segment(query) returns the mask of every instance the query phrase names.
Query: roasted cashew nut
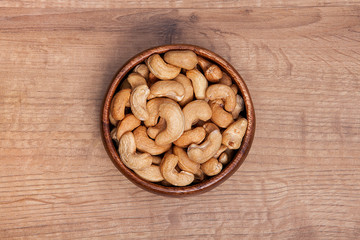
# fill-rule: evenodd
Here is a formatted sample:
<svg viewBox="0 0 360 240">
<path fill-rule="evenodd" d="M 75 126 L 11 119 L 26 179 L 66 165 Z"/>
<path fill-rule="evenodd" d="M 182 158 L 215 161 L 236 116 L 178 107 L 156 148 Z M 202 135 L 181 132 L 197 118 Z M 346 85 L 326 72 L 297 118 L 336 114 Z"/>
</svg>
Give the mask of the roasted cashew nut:
<svg viewBox="0 0 360 240">
<path fill-rule="evenodd" d="M 202 126 L 205 130 L 207 134 L 209 134 L 213 131 L 217 130 L 220 131 L 219 127 L 216 124 L 209 122 L 205 123 Z"/>
<path fill-rule="evenodd" d="M 224 152 L 218 157 L 218 161 L 222 164 L 224 165 L 228 163 L 230 159 L 228 154 L 225 152 Z"/>
<path fill-rule="evenodd" d="M 170 80 L 166 81 L 166 80 L 162 81 L 159 81 L 154 83 L 150 88 L 150 95 L 148 96 L 148 100 L 158 97 L 167 97 L 176 101 L 181 101 L 184 97 L 185 90 L 182 84 L 176 81 Z"/>
<path fill-rule="evenodd" d="M 129 100 L 131 92 L 131 89 L 124 89 L 115 94 L 115 95 L 110 106 L 110 113 L 114 120 L 122 120 L 125 116 L 125 106 L 129 104 Z"/>
<path fill-rule="evenodd" d="M 245 134 L 247 127 L 247 121 L 245 118 L 241 118 L 232 124 L 223 132 L 222 137 L 222 143 L 230 149 L 237 149 L 240 147 L 243 137 Z"/>
<path fill-rule="evenodd" d="M 125 132 L 127 133 L 123 134 L 119 141 L 119 151 L 118 149 L 122 162 L 129 168 L 135 170 L 141 170 L 150 167 L 152 163 L 153 159 L 152 160 L 153 157 L 148 153 L 136 153 L 136 147 L 135 140 L 134 136 L 132 132 Z"/>
<path fill-rule="evenodd" d="M 184 96 L 182 100 L 180 101 L 179 102 L 180 106 L 184 106 L 188 103 L 193 100 L 194 94 L 192 84 L 189 78 L 188 78 L 184 75 L 183 74 L 179 74 L 174 80 L 182 84 L 184 88 Z"/>
<path fill-rule="evenodd" d="M 138 73 L 144 78 L 147 79 L 149 78 L 149 71 L 148 67 L 144 64 L 139 64 L 134 68 L 133 72 Z"/>
<path fill-rule="evenodd" d="M 173 79 L 180 73 L 181 69 L 181 68 L 165 63 L 164 61 L 159 54 L 153 54 L 146 60 L 146 64 L 151 73 L 152 73 L 158 78 L 162 80 L 168 80 Z"/>
<path fill-rule="evenodd" d="M 228 74 L 227 74 L 224 72 L 222 72 L 223 76 L 219 81 L 220 84 L 224 84 L 225 85 L 230 86 L 232 85 L 232 81 Z"/>
<path fill-rule="evenodd" d="M 130 73 L 128 77 L 127 76 L 127 80 L 133 90 L 138 86 L 143 85 L 147 85 L 146 79 L 141 75 L 139 73 L 135 73 L 134 71 L 134 73 Z"/>
<path fill-rule="evenodd" d="M 170 153 L 166 153 L 161 163 L 160 168 L 162 174 L 165 180 L 175 186 L 184 186 L 188 185 L 193 182 L 194 178 L 194 175 L 188 172 L 184 171 L 178 172 L 175 168 L 178 163 L 179 159 L 176 155 Z"/>
<path fill-rule="evenodd" d="M 194 69 L 186 72 L 186 77 L 188 77 L 192 82 L 193 87 L 196 99 L 205 99 L 205 96 L 206 90 L 208 86 L 208 82 L 205 77 L 199 70 L 195 69 Z"/>
<path fill-rule="evenodd" d="M 203 163 L 210 159 L 213 155 L 214 156 L 219 149 L 221 145 L 222 137 L 220 131 L 216 130 L 209 134 L 206 140 L 200 145 L 192 144 L 188 147 L 187 152 L 188 155 L 191 160 L 196 162 L 199 163 Z"/>
<path fill-rule="evenodd" d="M 113 128 L 110 133 L 111 138 L 117 143 L 115 144 L 118 144 L 118 140 L 116 136 L 117 129 L 115 128 Z"/>
<path fill-rule="evenodd" d="M 185 148 L 192 144 L 192 143 L 199 144 L 203 141 L 206 135 L 206 132 L 204 128 L 202 127 L 196 127 L 196 128 L 189 130 L 183 133 L 180 138 L 173 142 L 173 144 L 179 147 Z"/>
<path fill-rule="evenodd" d="M 218 82 L 223 76 L 221 69 L 216 65 L 212 63 L 211 63 L 203 58 L 198 56 L 198 63 L 202 69 L 207 80 L 211 82 Z"/>
<path fill-rule="evenodd" d="M 178 105 L 176 102 L 170 99 L 166 98 L 154 98 L 147 102 L 146 107 L 149 114 L 149 118 L 148 119 L 144 121 L 145 126 L 149 127 L 150 126 L 155 126 L 157 123 L 159 116 L 159 106 L 164 103 Z"/>
<path fill-rule="evenodd" d="M 187 104 L 183 109 L 184 116 L 185 120 L 185 131 L 190 130 L 192 125 L 197 123 L 199 120 L 206 121 L 210 119 L 212 115 L 212 111 L 209 105 L 206 101 L 202 100 L 196 100 Z"/>
<path fill-rule="evenodd" d="M 168 63 L 181 68 L 188 70 L 194 69 L 198 62 L 197 56 L 193 51 L 187 50 L 182 50 L 178 51 L 176 50 L 172 50 L 174 51 L 169 51 L 164 54 L 164 60 Z"/>
<path fill-rule="evenodd" d="M 217 175 L 217 174 L 221 172 L 223 165 L 215 158 L 211 158 L 211 159 L 202 164 L 201 165 L 201 169 L 206 175 L 211 176 Z"/>
<path fill-rule="evenodd" d="M 135 117 L 137 117 L 139 120 L 144 121 L 148 119 L 149 118 L 149 114 L 146 107 L 147 97 L 149 96 L 150 92 L 150 91 L 147 85 L 142 85 L 138 86 L 134 89 L 133 90 L 131 94 L 130 99 L 131 110 Z"/>
<path fill-rule="evenodd" d="M 219 158 L 219 157 L 223 152 L 227 150 L 227 146 L 223 145 L 221 145 L 219 149 L 215 154 L 213 157 L 214 158 Z"/>
<path fill-rule="evenodd" d="M 163 153 L 167 151 L 171 148 L 171 143 L 164 145 L 157 145 L 154 140 L 150 139 L 148 135 L 147 136 L 147 131 L 146 127 L 142 126 L 140 126 L 134 130 L 133 134 L 134 134 L 136 146 L 138 150 L 149 153 L 152 155 L 158 155 Z"/>
<path fill-rule="evenodd" d="M 162 118 L 160 118 L 159 123 L 152 127 L 148 127 L 147 132 L 148 136 L 153 139 L 155 139 L 158 134 L 166 128 L 166 121 Z"/>
<path fill-rule="evenodd" d="M 211 120 L 220 127 L 223 128 L 225 128 L 229 126 L 229 125 L 234 122 L 232 113 L 230 113 L 224 110 L 222 105 L 218 103 L 220 102 L 218 101 L 210 101 L 209 104 L 212 110 L 212 115 Z"/>
<path fill-rule="evenodd" d="M 236 95 L 236 105 L 234 109 L 231 114 L 232 114 L 233 119 L 237 119 L 239 116 L 240 112 L 244 110 L 244 102 L 243 98 L 239 95 Z"/>
<path fill-rule="evenodd" d="M 184 115 L 179 105 L 175 103 L 176 104 L 170 103 L 164 103 L 159 106 L 159 116 L 165 120 L 166 122 L 166 129 L 161 132 L 157 135 L 155 139 L 155 143 L 158 145 L 165 145 L 173 142 L 179 138 L 182 134 L 184 131 L 184 126 L 185 122 L 184 119 Z"/>
<path fill-rule="evenodd" d="M 138 119 L 132 114 L 127 114 L 123 120 L 120 123 L 117 128 L 116 137 L 119 140 L 124 133 L 129 131 L 131 132 L 141 124 L 141 121 Z"/>
<path fill-rule="evenodd" d="M 236 84 L 233 84 L 229 87 L 234 91 L 235 95 L 238 93 L 238 88 Z"/>
<path fill-rule="evenodd" d="M 232 89 L 230 87 L 223 84 L 216 84 L 209 86 L 207 90 L 206 91 L 206 98 L 210 100 L 220 99 L 224 101 L 225 105 L 224 103 L 225 110 L 229 112 L 233 111 L 236 105 L 236 96 Z"/>
<path fill-rule="evenodd" d="M 196 174 L 197 174 L 200 168 L 200 164 L 195 162 L 190 159 L 184 149 L 176 146 L 174 146 L 173 149 L 173 154 L 175 154 L 179 159 L 178 165 L 181 170 L 189 172 L 195 175 Z"/>
<path fill-rule="evenodd" d="M 135 173 L 139 175 L 139 176 L 145 180 L 152 182 L 159 182 L 163 180 L 165 180 L 164 179 L 161 173 L 160 168 L 159 166 L 155 165 L 151 165 L 151 166 L 142 170 L 134 170 Z"/>
<path fill-rule="evenodd" d="M 118 120 L 115 120 L 112 116 L 110 112 L 109 115 L 109 119 L 110 123 L 114 126 L 117 126 Z"/>
</svg>

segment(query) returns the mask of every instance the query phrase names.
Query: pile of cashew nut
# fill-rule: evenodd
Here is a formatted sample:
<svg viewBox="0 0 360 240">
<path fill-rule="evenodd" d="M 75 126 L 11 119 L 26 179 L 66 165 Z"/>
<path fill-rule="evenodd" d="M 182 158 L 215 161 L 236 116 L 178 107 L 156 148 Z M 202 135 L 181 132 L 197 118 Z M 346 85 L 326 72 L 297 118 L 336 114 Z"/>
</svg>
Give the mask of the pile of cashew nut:
<svg viewBox="0 0 360 240">
<path fill-rule="evenodd" d="M 218 175 L 224 167 L 231 159 L 235 149 L 239 148 L 247 128 L 247 120 L 239 114 L 244 110 L 244 102 L 231 78 L 215 64 L 187 50 L 178 51 L 174 50 L 161 55 L 153 54 L 143 63 L 137 65 L 122 84 L 112 100 L 109 117 L 111 123 L 114 127 L 111 132 L 111 136 L 118 146 L 118 152 L 123 163 L 146 181 L 157 182 L 166 186 L 183 186 L 202 181 L 210 176 Z"/>
</svg>

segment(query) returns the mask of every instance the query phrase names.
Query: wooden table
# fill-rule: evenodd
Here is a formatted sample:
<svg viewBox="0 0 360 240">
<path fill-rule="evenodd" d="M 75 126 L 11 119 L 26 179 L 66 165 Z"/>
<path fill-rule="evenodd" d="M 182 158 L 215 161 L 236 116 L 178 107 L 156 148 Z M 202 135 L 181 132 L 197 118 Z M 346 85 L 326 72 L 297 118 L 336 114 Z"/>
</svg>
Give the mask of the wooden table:
<svg viewBox="0 0 360 240">
<path fill-rule="evenodd" d="M 7 239 L 243 239 L 360 239 L 360 2 L 355 0 L 311 0 L 233 1 L 168 1 L 161 3 L 153 0 L 137 1 L 90 0 L 86 1 L 45 1 L 0 1 L 0 239 Z M 121 65 L 136 53 L 153 46 L 172 43 L 187 43 L 203 46 L 223 56 L 242 74 L 252 94 L 257 116 L 256 136 L 250 154 L 238 172 L 222 185 L 206 194 L 178 199 L 159 196 L 144 191 L 129 182 L 115 167 L 105 152 L 100 135 L 99 116 L 103 98 L 110 82 Z"/>
</svg>

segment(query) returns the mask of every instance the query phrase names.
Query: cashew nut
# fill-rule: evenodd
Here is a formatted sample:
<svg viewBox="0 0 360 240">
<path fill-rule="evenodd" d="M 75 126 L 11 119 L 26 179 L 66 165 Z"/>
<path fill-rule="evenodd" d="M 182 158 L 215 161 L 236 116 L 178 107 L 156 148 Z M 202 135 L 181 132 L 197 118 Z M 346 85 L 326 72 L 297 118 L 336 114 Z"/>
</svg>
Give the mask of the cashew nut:
<svg viewBox="0 0 360 240">
<path fill-rule="evenodd" d="M 185 90 L 183 99 L 180 101 L 179 102 L 180 106 L 184 106 L 188 103 L 193 100 L 194 93 L 193 90 L 192 84 L 190 80 L 185 75 L 181 74 L 179 74 L 174 80 L 182 84 Z"/>
<path fill-rule="evenodd" d="M 178 51 L 174 50 L 175 51 L 169 51 L 164 54 L 164 60 L 168 63 L 178 67 L 183 68 L 187 70 L 189 70 L 194 69 L 198 62 L 197 56 L 193 51 L 187 50 Z"/>
<path fill-rule="evenodd" d="M 170 153 L 166 153 L 161 163 L 160 168 L 162 174 L 165 180 L 175 186 L 185 186 L 190 184 L 194 179 L 194 175 L 186 171 L 182 171 L 179 173 L 175 168 L 178 163 L 179 159 L 180 158 L 175 155 Z"/>
<path fill-rule="evenodd" d="M 198 163 L 203 163 L 210 159 L 219 149 L 221 145 L 222 138 L 221 134 L 219 130 L 215 130 L 210 133 L 206 139 L 201 145 L 191 144 L 188 148 L 187 152 L 190 159 Z"/>
<path fill-rule="evenodd" d="M 125 108 L 129 101 L 131 90 L 132 89 L 124 89 L 115 94 L 110 107 L 110 113 L 112 116 L 114 120 L 121 120 L 124 118 L 125 114 Z"/>
<path fill-rule="evenodd" d="M 238 88 L 236 84 L 232 84 L 230 87 L 234 92 L 236 95 L 238 92 Z"/>
<path fill-rule="evenodd" d="M 132 132 L 127 132 L 120 138 L 119 143 L 119 152 L 122 162 L 129 168 L 135 170 L 141 170 L 149 167 L 152 163 L 152 159 L 153 157 L 148 153 L 136 153 L 136 147 L 135 140 L 134 136 Z"/>
<path fill-rule="evenodd" d="M 225 152 L 224 152 L 218 157 L 218 161 L 222 164 L 224 165 L 228 163 L 230 159 L 228 154 Z"/>
<path fill-rule="evenodd" d="M 244 102 L 243 98 L 239 95 L 236 95 L 236 105 L 234 109 L 231 114 L 232 114 L 233 119 L 237 119 L 239 116 L 240 112 L 244 110 Z"/>
<path fill-rule="evenodd" d="M 183 109 L 184 116 L 185 120 L 185 131 L 190 130 L 192 125 L 197 123 L 199 120 L 206 121 L 210 119 L 212 115 L 212 111 L 209 105 L 206 101 L 202 100 L 196 100 L 187 104 Z"/>
<path fill-rule="evenodd" d="M 149 75 L 148 82 L 148 86 L 152 86 L 155 82 L 159 81 L 159 80 L 154 74 L 150 72 Z"/>
<path fill-rule="evenodd" d="M 191 160 L 190 159 L 187 154 L 182 148 L 175 146 L 173 148 L 173 152 L 179 159 L 178 166 L 179 166 L 181 170 L 189 172 L 193 174 L 199 173 L 198 172 L 200 168 L 200 164 L 195 162 Z"/>
<path fill-rule="evenodd" d="M 124 118 L 120 123 L 117 128 L 116 138 L 119 140 L 124 133 L 129 131 L 131 132 L 141 124 L 141 121 L 132 114 L 126 114 Z"/>
<path fill-rule="evenodd" d="M 150 88 L 150 95 L 148 96 L 148 100 L 158 97 L 167 97 L 176 101 L 181 101 L 184 97 L 185 90 L 182 84 L 176 81 L 170 80 L 169 81 L 165 80 L 166 81 L 159 81 L 154 83 Z"/>
<path fill-rule="evenodd" d="M 178 139 L 182 134 L 184 131 L 184 123 L 185 125 L 184 117 L 183 113 L 179 105 L 175 103 L 162 103 L 159 107 L 159 116 L 163 118 L 166 122 L 166 129 L 162 131 L 157 135 L 155 139 L 155 143 L 158 145 L 163 145 L 171 143 Z"/>
<path fill-rule="evenodd" d="M 173 142 L 176 146 L 184 148 L 188 147 L 191 143 L 199 144 L 203 141 L 206 135 L 206 132 L 204 128 L 202 127 L 196 127 L 196 128 L 189 130 L 183 133 L 180 138 Z"/>
<path fill-rule="evenodd" d="M 180 73 L 181 69 L 181 68 L 165 63 L 164 61 L 159 54 L 153 54 L 146 60 L 146 64 L 149 70 L 158 78 L 164 80 L 168 80 L 173 79 Z"/>
<path fill-rule="evenodd" d="M 215 84 L 210 86 L 209 86 L 206 91 L 206 98 L 210 100 L 221 99 L 223 100 L 225 104 L 224 103 L 225 110 L 229 112 L 233 111 L 236 105 L 236 96 L 232 89 L 228 86 L 223 84 Z"/>
<path fill-rule="evenodd" d="M 237 149 L 240 147 L 243 137 L 245 134 L 247 127 L 247 121 L 245 118 L 241 118 L 232 124 L 223 132 L 222 137 L 222 144 L 226 145 L 229 149 Z"/>
<path fill-rule="evenodd" d="M 158 134 L 166 128 L 166 121 L 162 118 L 161 118 L 158 123 L 158 124 L 152 127 L 148 127 L 147 132 L 148 136 L 153 139 L 155 139 Z"/>
<path fill-rule="evenodd" d="M 147 85 L 146 79 L 141 75 L 139 73 L 133 72 L 135 73 L 130 73 L 127 79 L 128 82 L 133 90 L 138 86 L 143 85 Z"/>
<path fill-rule="evenodd" d="M 139 120 L 144 121 L 148 119 L 149 115 L 146 106 L 146 100 L 150 93 L 150 91 L 147 85 L 142 85 L 138 86 L 134 89 L 133 90 L 131 94 L 130 99 L 131 110 L 135 117 L 137 117 Z"/>
<path fill-rule="evenodd" d="M 151 165 L 151 166 L 142 170 L 134 170 L 135 173 L 139 175 L 139 176 L 145 180 L 152 182 L 159 182 L 163 180 L 165 180 L 164 179 L 161 173 L 160 168 L 159 166 L 155 165 Z"/>
<path fill-rule="evenodd" d="M 134 68 L 133 72 L 138 73 L 143 77 L 146 79 L 150 78 L 149 77 L 149 71 L 148 67 L 144 64 L 139 64 Z"/>
<path fill-rule="evenodd" d="M 201 126 L 205 129 L 205 130 L 207 134 L 208 134 L 216 130 L 220 131 L 217 125 L 213 123 L 209 122 L 205 123 Z"/>
<path fill-rule="evenodd" d="M 160 164 L 162 160 L 163 159 L 159 156 L 153 156 L 152 163 L 154 165 L 160 165 Z"/>
<path fill-rule="evenodd" d="M 232 113 L 230 113 L 224 110 L 222 106 L 222 105 L 219 104 L 219 101 L 210 101 L 209 104 L 212 110 L 212 115 L 211 120 L 220 127 L 222 128 L 226 128 L 227 127 L 234 121 Z"/>
<path fill-rule="evenodd" d="M 112 116 L 110 112 L 109 114 L 109 120 L 112 125 L 117 126 L 118 120 L 115 120 Z"/>
<path fill-rule="evenodd" d="M 171 148 L 171 143 L 164 145 L 159 145 L 155 144 L 155 141 L 149 138 L 146 131 L 146 127 L 142 126 L 140 126 L 134 130 L 133 134 L 134 134 L 136 146 L 138 150 L 149 153 L 152 155 L 157 155 L 161 154 L 165 152 Z"/>
<path fill-rule="evenodd" d="M 120 86 L 120 90 L 127 89 L 131 89 L 131 87 L 128 81 L 127 80 L 126 78 L 121 84 Z"/>
<path fill-rule="evenodd" d="M 176 102 L 170 99 L 166 98 L 154 98 L 147 102 L 146 107 L 149 114 L 149 118 L 148 119 L 144 121 L 145 126 L 149 127 L 150 126 L 155 126 L 157 123 L 159 116 L 159 107 L 162 103 L 166 103 L 171 104 L 178 105 Z"/>
<path fill-rule="evenodd" d="M 113 140 L 118 144 L 118 140 L 116 136 L 117 129 L 115 128 L 111 130 L 110 135 Z"/>
<path fill-rule="evenodd" d="M 192 82 L 193 87 L 196 99 L 205 99 L 205 93 L 208 86 L 208 82 L 202 73 L 196 69 L 193 69 L 186 72 L 186 75 Z"/>
<path fill-rule="evenodd" d="M 224 72 L 222 72 L 223 76 L 219 81 L 220 84 L 224 84 L 225 85 L 230 86 L 232 85 L 232 81 L 228 74 L 227 74 Z"/>
<path fill-rule="evenodd" d="M 223 75 L 221 69 L 216 65 L 212 63 L 211 63 L 203 58 L 198 56 L 198 63 L 202 69 L 204 73 L 207 80 L 211 82 L 217 82 L 221 79 Z"/>
<path fill-rule="evenodd" d="M 215 158 L 211 158 L 211 159 L 202 164 L 201 165 L 201 169 L 206 175 L 211 176 L 217 175 L 217 174 L 221 172 L 222 168 L 222 164 Z"/>
<path fill-rule="evenodd" d="M 224 145 L 221 145 L 219 149 L 215 154 L 213 157 L 213 158 L 217 158 L 228 148 Z"/>
</svg>

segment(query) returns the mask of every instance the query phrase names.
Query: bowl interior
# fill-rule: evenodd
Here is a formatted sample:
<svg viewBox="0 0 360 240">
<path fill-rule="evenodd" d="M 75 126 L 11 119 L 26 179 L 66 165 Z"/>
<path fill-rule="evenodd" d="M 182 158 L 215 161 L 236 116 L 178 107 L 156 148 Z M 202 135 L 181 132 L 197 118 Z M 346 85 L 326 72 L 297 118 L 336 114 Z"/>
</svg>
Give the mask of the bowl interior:
<svg viewBox="0 0 360 240">
<path fill-rule="evenodd" d="M 148 191 L 164 195 L 177 196 L 204 192 L 212 189 L 227 179 L 238 169 L 245 159 L 250 149 L 254 137 L 255 129 L 255 114 L 251 98 L 249 92 L 245 83 L 237 71 L 225 60 L 216 54 L 206 49 L 197 46 L 189 45 L 165 45 L 146 50 L 140 53 L 128 61 L 120 70 L 112 82 L 105 98 L 103 108 L 101 119 L 101 128 L 104 145 L 110 157 L 118 169 L 131 181 L 138 186 Z M 127 75 L 137 64 L 141 63 L 151 55 L 155 53 L 161 54 L 170 50 L 192 50 L 198 55 L 207 59 L 217 64 L 223 71 L 227 73 L 238 87 L 240 93 L 244 100 L 245 110 L 240 114 L 248 119 L 248 126 L 241 145 L 239 149 L 235 153 L 232 160 L 228 163 L 218 175 L 209 178 L 199 183 L 194 183 L 188 186 L 181 187 L 165 186 L 159 184 L 146 181 L 141 178 L 123 164 L 117 151 L 116 145 L 110 136 L 111 126 L 109 122 L 109 112 L 111 100 L 120 87 L 122 82 L 126 79 Z"/>
</svg>

